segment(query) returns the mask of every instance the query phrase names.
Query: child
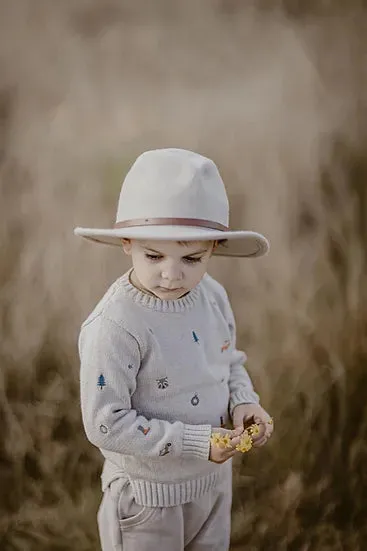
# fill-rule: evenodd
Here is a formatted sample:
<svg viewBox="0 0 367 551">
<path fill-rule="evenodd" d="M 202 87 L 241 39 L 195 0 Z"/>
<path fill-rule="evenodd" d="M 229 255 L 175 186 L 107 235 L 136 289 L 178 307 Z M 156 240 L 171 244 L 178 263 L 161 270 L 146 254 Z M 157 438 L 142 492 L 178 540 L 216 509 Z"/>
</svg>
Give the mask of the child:
<svg viewBox="0 0 367 551">
<path fill-rule="evenodd" d="M 81 364 L 81 404 L 84 427 L 89 441 L 100 449 L 105 459 L 102 475 L 103 498 L 98 513 L 98 526 L 103 551 L 199 551 L 204 550 L 225 551 L 229 548 L 231 503 L 231 461 L 244 429 L 244 421 L 253 417 L 263 427 L 253 445 L 260 446 L 266 442 L 273 429 L 270 417 L 259 404 L 259 398 L 244 367 L 245 354 L 236 349 L 236 330 L 232 311 L 225 289 L 206 273 L 210 255 L 256 257 L 265 254 L 269 246 L 264 236 L 250 231 L 230 231 L 228 227 L 228 201 L 224 185 L 216 166 L 211 160 L 189 151 L 177 149 L 162 149 L 143 153 L 136 161 L 125 178 L 120 195 L 116 223 L 113 229 L 76 228 L 75 233 L 95 242 L 118 245 L 132 260 L 132 268 L 113 284 L 82 326 L 79 341 Z M 229 433 L 231 445 L 223 449 L 209 444 L 212 433 L 223 431 Z M 234 430 L 223 429 L 231 418 Z"/>
</svg>

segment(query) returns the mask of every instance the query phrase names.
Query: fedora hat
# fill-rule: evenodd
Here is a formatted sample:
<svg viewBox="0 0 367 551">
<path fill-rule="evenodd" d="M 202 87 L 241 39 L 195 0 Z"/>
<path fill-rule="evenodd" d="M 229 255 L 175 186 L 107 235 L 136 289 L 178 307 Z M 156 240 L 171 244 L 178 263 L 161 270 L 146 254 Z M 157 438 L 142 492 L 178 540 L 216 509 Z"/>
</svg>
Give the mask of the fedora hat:
<svg viewBox="0 0 367 551">
<path fill-rule="evenodd" d="M 134 239 L 187 241 L 225 240 L 224 245 L 215 249 L 214 254 L 224 256 L 257 257 L 266 254 L 269 249 L 269 242 L 262 234 L 247 230 L 230 230 L 229 225 L 229 204 L 224 184 L 215 163 L 211 160 L 188 150 L 171 148 L 148 151 L 140 155 L 130 169 L 122 185 L 114 227 L 105 229 L 77 227 L 73 230 L 75 234 L 97 243 L 121 246 L 121 238 Z"/>
</svg>

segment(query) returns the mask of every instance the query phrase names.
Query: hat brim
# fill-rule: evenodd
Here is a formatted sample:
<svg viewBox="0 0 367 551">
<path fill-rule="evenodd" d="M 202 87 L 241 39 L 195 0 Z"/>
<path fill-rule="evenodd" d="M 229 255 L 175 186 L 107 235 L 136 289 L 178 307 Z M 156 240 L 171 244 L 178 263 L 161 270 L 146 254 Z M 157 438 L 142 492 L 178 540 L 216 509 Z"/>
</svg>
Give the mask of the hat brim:
<svg viewBox="0 0 367 551">
<path fill-rule="evenodd" d="M 218 240 L 226 240 L 226 242 L 215 250 L 213 254 L 219 256 L 256 257 L 265 255 L 269 250 L 270 246 L 268 241 L 262 234 L 251 231 L 223 231 L 187 226 L 166 226 L 136 226 L 127 228 L 113 229 L 98 229 L 78 227 L 74 229 L 74 234 L 96 243 L 110 245 L 121 246 L 121 239 L 137 239 L 179 241 L 195 241 Z"/>
</svg>

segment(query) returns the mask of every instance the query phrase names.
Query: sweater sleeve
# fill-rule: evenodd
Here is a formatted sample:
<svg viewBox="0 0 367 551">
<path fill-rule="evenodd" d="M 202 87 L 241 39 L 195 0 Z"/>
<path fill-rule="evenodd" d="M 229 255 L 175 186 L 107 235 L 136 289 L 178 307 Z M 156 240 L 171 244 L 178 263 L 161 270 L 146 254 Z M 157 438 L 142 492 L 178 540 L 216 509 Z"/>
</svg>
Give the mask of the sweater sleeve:
<svg viewBox="0 0 367 551">
<path fill-rule="evenodd" d="M 231 337 L 231 353 L 230 368 L 229 387 L 230 393 L 229 410 L 231 415 L 233 414 L 233 410 L 238 404 L 247 403 L 258 404 L 260 400 L 258 395 L 255 391 L 249 375 L 244 365 L 247 358 L 245 353 L 236 348 L 236 324 L 234 316 L 228 297 L 226 295 L 226 317 L 228 324 Z"/>
<path fill-rule="evenodd" d="M 177 421 L 172 423 L 158 419 L 147 419 L 131 407 L 131 398 L 136 388 L 136 379 L 141 363 L 141 355 L 138 342 L 132 335 L 114 321 L 106 318 L 100 314 L 83 326 L 79 335 L 80 374 L 80 390 L 82 417 L 85 433 L 90 442 L 99 448 L 127 455 L 138 455 L 156 457 L 162 455 L 162 451 L 170 447 L 170 457 L 175 456 L 197 457 L 207 460 L 209 456 L 211 425 L 191 425 Z"/>
</svg>

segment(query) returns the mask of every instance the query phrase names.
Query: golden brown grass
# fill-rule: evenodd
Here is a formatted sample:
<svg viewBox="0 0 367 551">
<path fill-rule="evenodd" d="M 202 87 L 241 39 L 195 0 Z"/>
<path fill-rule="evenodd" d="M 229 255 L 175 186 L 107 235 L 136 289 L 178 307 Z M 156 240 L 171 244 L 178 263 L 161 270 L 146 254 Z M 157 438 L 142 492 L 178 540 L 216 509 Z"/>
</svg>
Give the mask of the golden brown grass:
<svg viewBox="0 0 367 551">
<path fill-rule="evenodd" d="M 236 466 L 233 529 L 233 550 L 354 551 L 366 549 L 366 488 L 367 432 L 365 363 L 367 359 L 366 248 L 366 84 L 365 51 L 366 17 L 363 2 L 295 2 L 218 0 L 156 1 L 81 0 L 72 2 L 18 0 L 0 4 L 0 208 L 1 259 L 0 278 L 0 416 L 3 436 L 0 441 L 0 547 L 2 551 L 91 551 L 99 548 L 95 516 L 100 497 L 100 455 L 84 438 L 79 411 L 77 340 L 78 327 L 108 285 L 128 266 L 119 251 L 80 242 L 71 233 L 75 225 L 106 225 L 112 222 L 120 181 L 133 158 L 144 149 L 165 146 L 186 147 L 214 157 L 220 168 L 231 196 L 233 223 L 265 232 L 273 244 L 269 257 L 254 261 L 213 259 L 211 273 L 229 288 L 238 322 L 239 341 L 248 353 L 250 371 L 265 405 L 276 419 L 275 435 L 267 447 L 248 455 Z"/>
</svg>

